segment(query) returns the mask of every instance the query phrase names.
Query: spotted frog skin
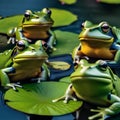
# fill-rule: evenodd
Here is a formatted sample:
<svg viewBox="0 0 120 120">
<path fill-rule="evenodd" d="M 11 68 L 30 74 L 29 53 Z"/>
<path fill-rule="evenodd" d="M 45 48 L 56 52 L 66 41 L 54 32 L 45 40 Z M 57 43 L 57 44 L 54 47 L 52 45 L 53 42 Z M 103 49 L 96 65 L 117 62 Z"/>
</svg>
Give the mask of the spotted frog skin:
<svg viewBox="0 0 120 120">
<path fill-rule="evenodd" d="M 54 33 L 51 29 L 52 26 L 54 22 L 51 17 L 51 13 L 52 13 L 50 9 L 46 8 L 44 8 L 40 11 L 34 12 L 35 11 L 27 10 L 25 11 L 24 16 L 22 22 L 18 27 L 10 29 L 8 32 L 8 36 L 10 36 L 10 38 L 8 42 L 8 43 L 13 42 L 11 43 L 15 43 L 15 41 L 24 40 L 28 41 L 29 43 L 33 43 L 38 40 L 41 40 L 44 47 L 47 52 L 52 52 L 54 50 L 54 46 L 56 43 L 56 37 Z"/>
<path fill-rule="evenodd" d="M 70 77 L 71 83 L 66 91 L 65 95 L 57 99 L 53 100 L 53 102 L 56 102 L 60 100 L 64 99 L 64 103 L 68 103 L 69 105 L 69 99 L 74 99 L 72 100 L 77 101 L 76 97 L 73 96 L 73 93 L 75 93 L 77 97 L 81 100 L 86 101 L 92 104 L 94 104 L 100 107 L 100 108 L 92 110 L 90 111 L 96 112 L 96 114 L 89 117 L 89 120 L 96 120 L 98 117 L 102 119 L 100 120 L 104 120 L 105 115 L 106 116 L 109 116 L 117 114 L 120 112 L 120 78 L 113 73 L 110 67 L 105 65 L 105 61 L 100 60 L 95 63 L 90 63 L 86 60 L 85 59 L 81 59 L 81 60 L 75 71 L 75 72 L 72 73 Z"/>
</svg>

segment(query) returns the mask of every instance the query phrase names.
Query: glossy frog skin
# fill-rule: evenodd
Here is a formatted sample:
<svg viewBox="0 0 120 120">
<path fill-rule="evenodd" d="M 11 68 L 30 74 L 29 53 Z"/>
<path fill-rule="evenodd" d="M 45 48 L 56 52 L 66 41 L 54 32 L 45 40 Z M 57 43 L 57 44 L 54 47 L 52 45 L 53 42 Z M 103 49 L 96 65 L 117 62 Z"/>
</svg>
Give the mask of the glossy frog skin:
<svg viewBox="0 0 120 120">
<path fill-rule="evenodd" d="M 31 44 L 29 45 L 27 41 L 20 40 L 22 41 L 18 41 L 17 44 L 13 50 L 4 51 L 6 52 L 0 54 L 0 60 L 1 58 L 0 65 L 0 76 L 1 86 L 6 87 L 12 87 L 14 90 L 16 85 L 17 87 L 18 85 L 13 83 L 31 79 L 34 78 L 35 78 L 39 80 L 41 78 L 42 70 L 43 69 L 41 69 L 44 62 L 48 57 L 48 56 L 42 47 L 42 45 L 41 41 L 36 41 L 36 43 L 35 44 Z"/>
<path fill-rule="evenodd" d="M 77 99 L 72 96 L 72 95 L 74 92 L 79 99 L 80 97 L 80 100 L 86 101 L 90 103 L 94 104 L 102 108 L 100 108 L 96 110 L 91 110 L 98 113 L 94 115 L 89 117 L 89 120 L 93 120 L 99 117 L 102 119 L 100 120 L 104 120 L 104 117 L 107 115 L 112 116 L 110 115 L 118 114 L 120 111 L 120 80 L 112 71 L 109 66 L 104 65 L 104 61 L 102 61 L 100 60 L 93 64 L 94 63 L 88 63 L 88 61 L 84 59 L 82 59 L 79 64 L 75 71 L 75 72 L 72 73 L 70 77 L 71 83 L 66 92 L 64 96 L 60 98 L 53 100 L 53 102 L 56 102 L 64 98 L 65 99 L 64 102 L 67 103 L 69 99 L 72 99 L 76 101 Z"/>
<path fill-rule="evenodd" d="M 36 12 L 32 12 L 31 10 L 26 10 L 21 24 L 19 26 L 8 31 L 8 36 L 10 36 L 9 42 L 15 42 L 14 37 L 16 37 L 16 40 L 26 40 L 30 42 L 30 43 L 34 43 L 37 40 L 42 40 L 42 42 L 46 50 L 46 51 L 50 52 L 51 50 L 51 53 L 54 48 L 53 46 L 56 44 L 56 38 L 54 32 L 50 29 L 52 26 L 54 22 L 51 17 L 51 10 L 47 8 L 45 8 L 40 11 Z"/>
<path fill-rule="evenodd" d="M 75 49 L 73 53 L 73 57 L 74 59 L 77 55 L 78 56 L 82 58 L 83 56 L 92 57 L 90 58 L 105 59 L 110 60 L 114 59 L 114 58 L 116 51 L 120 49 L 119 41 L 120 37 L 120 30 L 118 28 L 110 26 L 107 22 L 104 21 L 99 23 L 100 24 L 93 24 L 93 23 L 89 21 L 85 21 L 82 25 L 82 30 L 79 35 L 80 45 L 76 48 Z"/>
</svg>

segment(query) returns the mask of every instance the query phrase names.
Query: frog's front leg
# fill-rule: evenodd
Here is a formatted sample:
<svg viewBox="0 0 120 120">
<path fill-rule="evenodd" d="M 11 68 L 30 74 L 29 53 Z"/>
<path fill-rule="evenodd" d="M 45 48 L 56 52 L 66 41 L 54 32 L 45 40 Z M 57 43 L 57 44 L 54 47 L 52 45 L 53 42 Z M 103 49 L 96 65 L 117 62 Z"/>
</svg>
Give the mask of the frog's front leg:
<svg viewBox="0 0 120 120">
<path fill-rule="evenodd" d="M 74 90 L 72 88 L 72 84 L 70 84 L 67 89 L 65 93 L 65 95 L 64 95 L 59 98 L 52 100 L 52 102 L 56 102 L 64 99 L 63 103 L 64 101 L 64 103 L 68 103 L 68 100 L 71 99 L 75 101 L 77 101 L 77 99 L 73 96 L 74 92 Z"/>
<path fill-rule="evenodd" d="M 92 112 L 96 112 L 98 113 L 94 115 L 89 117 L 89 120 L 93 120 L 97 118 L 100 118 L 100 120 L 105 120 L 103 119 L 107 116 L 110 116 L 120 113 L 120 98 L 117 96 L 112 94 L 108 97 L 110 98 L 110 102 L 113 103 L 107 108 L 108 107 L 104 108 L 98 107 L 98 109 L 97 110 L 93 109 L 91 109 Z"/>
<path fill-rule="evenodd" d="M 43 64 L 41 68 L 40 69 L 41 72 L 38 78 L 34 78 L 30 79 L 33 81 L 37 81 L 37 83 L 40 83 L 42 81 L 47 81 L 48 77 L 49 79 L 49 74 L 50 74 L 46 64 Z"/>
<path fill-rule="evenodd" d="M 55 34 L 52 30 L 47 31 L 49 32 L 50 36 L 47 42 L 47 46 L 48 52 L 52 52 L 53 51 L 57 49 L 54 47 L 56 44 L 56 40 L 57 42 Z"/>
<path fill-rule="evenodd" d="M 14 87 L 23 87 L 19 85 L 14 83 L 10 83 L 10 80 L 8 76 L 9 73 L 14 73 L 15 71 L 16 70 L 12 67 L 7 67 L 9 68 L 5 68 L 0 70 L 0 74 L 1 86 L 5 87 L 6 88 L 11 87 L 15 90 L 17 89 Z"/>
<path fill-rule="evenodd" d="M 16 43 L 16 39 L 15 34 L 17 28 L 15 27 L 16 28 L 11 28 L 7 33 L 8 36 L 10 37 L 7 43 L 10 44 L 10 43 L 15 44 Z"/>
</svg>

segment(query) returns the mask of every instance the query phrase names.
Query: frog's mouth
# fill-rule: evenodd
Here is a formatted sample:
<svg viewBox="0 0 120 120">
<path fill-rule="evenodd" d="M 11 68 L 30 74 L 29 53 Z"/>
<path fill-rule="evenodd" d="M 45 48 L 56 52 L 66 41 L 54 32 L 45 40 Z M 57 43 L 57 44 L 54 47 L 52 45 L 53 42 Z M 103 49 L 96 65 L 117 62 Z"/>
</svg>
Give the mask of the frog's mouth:
<svg viewBox="0 0 120 120">
<path fill-rule="evenodd" d="M 105 38 L 107 39 L 103 38 L 98 38 L 86 37 L 79 37 L 79 40 L 82 41 L 90 41 L 101 42 L 108 43 L 112 43 L 114 39 L 112 38 Z"/>
<path fill-rule="evenodd" d="M 35 23 L 31 24 L 23 24 L 22 26 L 24 31 L 24 29 L 35 29 L 36 31 L 36 29 L 49 28 L 54 24 L 52 23 Z"/>
<path fill-rule="evenodd" d="M 35 61 L 33 62 L 38 61 L 45 61 L 47 58 L 47 56 L 34 57 L 33 55 L 33 57 L 29 56 L 24 56 L 26 57 L 17 57 L 13 58 L 13 61 L 16 62 L 29 61 Z"/>
<path fill-rule="evenodd" d="M 99 76 L 73 76 L 69 77 L 71 78 L 71 81 L 76 82 L 74 81 L 79 81 L 80 83 L 85 82 L 86 82 L 86 84 L 90 82 L 91 83 L 92 82 L 93 84 L 93 82 L 105 84 L 109 84 L 111 82 L 111 78 L 109 76 L 105 76 L 103 77 L 102 75 L 102 77 L 98 75 Z"/>
</svg>

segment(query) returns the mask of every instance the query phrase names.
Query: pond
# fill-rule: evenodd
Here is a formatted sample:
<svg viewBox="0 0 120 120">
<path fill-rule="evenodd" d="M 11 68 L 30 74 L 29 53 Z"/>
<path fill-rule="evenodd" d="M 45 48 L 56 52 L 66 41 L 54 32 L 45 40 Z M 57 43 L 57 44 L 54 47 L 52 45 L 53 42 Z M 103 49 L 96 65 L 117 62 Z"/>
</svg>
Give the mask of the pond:
<svg viewBox="0 0 120 120">
<path fill-rule="evenodd" d="M 119 17 L 120 9 L 120 5 L 113 5 L 99 4 L 94 0 L 78 0 L 76 4 L 70 5 L 62 5 L 57 1 L 59 0 L 10 0 L 1 0 L 0 3 L 0 16 L 5 17 L 21 14 L 23 14 L 25 10 L 30 9 L 34 11 L 38 11 L 45 7 L 52 8 L 56 8 L 65 9 L 70 11 L 78 15 L 78 21 L 68 26 L 62 27 L 59 28 L 59 29 L 72 32 L 79 33 L 81 30 L 81 25 L 84 20 L 90 20 L 96 23 L 98 23 L 101 21 L 106 21 L 110 23 L 112 25 L 120 27 L 120 15 Z M 51 117 L 45 116 L 27 115 L 25 114 L 14 110 L 7 107 L 1 99 L 0 104 L 1 105 L 3 105 L 0 108 L 0 119 L 3 120 L 44 120 L 74 120 L 74 114 L 64 115 L 66 116 Z M 87 120 L 86 116 L 81 119 Z M 2 98 L 2 94 L 0 91 L 0 98 Z M 87 112 L 89 111 L 85 111 L 83 112 Z M 111 119 L 110 117 L 109 120 Z M 114 119 L 113 117 L 112 120 Z M 117 120 L 117 118 L 115 119 Z"/>
</svg>

